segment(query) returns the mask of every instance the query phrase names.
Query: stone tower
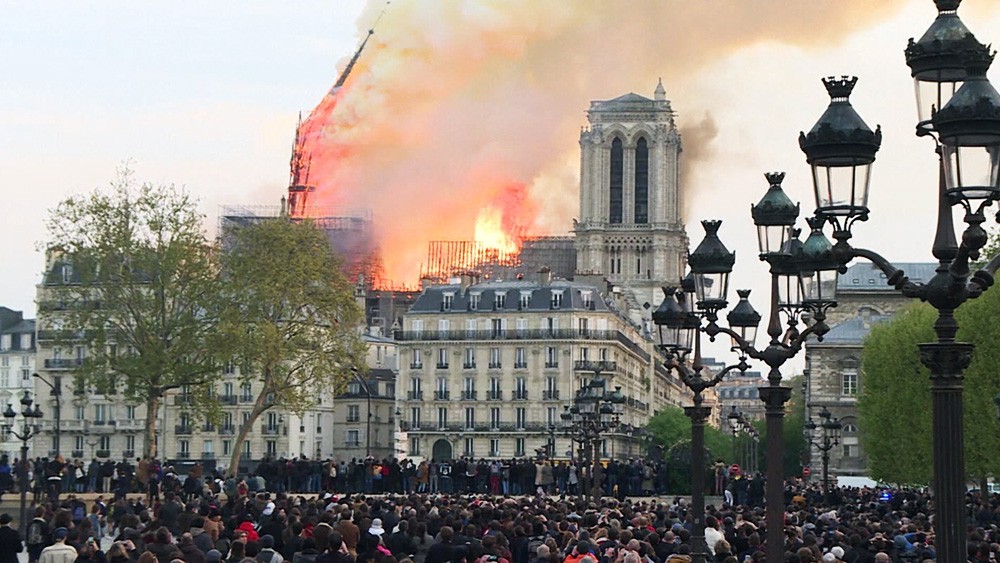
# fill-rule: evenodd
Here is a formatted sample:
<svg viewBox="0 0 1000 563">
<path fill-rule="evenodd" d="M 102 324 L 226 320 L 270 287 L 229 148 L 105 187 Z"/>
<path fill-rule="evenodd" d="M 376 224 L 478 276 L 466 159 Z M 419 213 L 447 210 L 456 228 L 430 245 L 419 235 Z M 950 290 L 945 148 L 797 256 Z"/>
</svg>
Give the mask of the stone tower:
<svg viewBox="0 0 1000 563">
<path fill-rule="evenodd" d="M 579 219 L 574 226 L 576 237 L 577 275 L 602 275 L 622 292 L 634 317 L 639 313 L 646 319 L 664 298 L 659 288 L 665 284 L 675 284 L 683 274 L 688 242 L 681 214 L 681 196 L 679 184 L 679 159 L 681 151 L 681 139 L 674 121 L 674 114 L 661 81 L 656 88 L 653 99 L 631 93 L 606 101 L 592 101 L 588 113 L 589 128 L 581 130 L 581 178 Z"/>
</svg>

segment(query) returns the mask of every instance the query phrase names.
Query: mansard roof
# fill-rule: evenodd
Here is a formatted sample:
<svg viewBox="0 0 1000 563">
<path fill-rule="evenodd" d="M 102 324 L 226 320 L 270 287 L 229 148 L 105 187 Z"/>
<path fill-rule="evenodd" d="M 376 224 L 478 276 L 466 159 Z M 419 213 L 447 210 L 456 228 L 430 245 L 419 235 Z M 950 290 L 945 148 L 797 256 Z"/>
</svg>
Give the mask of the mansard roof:
<svg viewBox="0 0 1000 563">
<path fill-rule="evenodd" d="M 855 345 L 861 347 L 865 339 L 874 325 L 890 319 L 892 315 L 885 315 L 871 312 L 866 314 L 858 314 L 832 327 L 830 331 L 824 336 L 823 344 Z M 811 338 L 811 345 L 821 344 Z"/>
<path fill-rule="evenodd" d="M 4 328 L 0 333 L 1 334 L 31 334 L 35 333 L 36 323 L 34 319 L 25 319 L 11 326 Z"/>
<path fill-rule="evenodd" d="M 564 311 L 568 310 L 609 311 L 608 307 L 598 290 L 591 286 L 564 280 L 554 280 L 546 285 L 535 281 L 494 281 L 479 283 L 464 287 L 460 284 L 437 285 L 426 288 L 410 309 L 408 313 L 439 313 L 443 312 L 460 313 L 471 311 L 471 295 L 479 294 L 479 303 L 476 311 L 487 312 L 494 310 L 497 294 L 505 294 L 505 307 L 499 311 L 552 311 L 553 294 L 562 293 L 562 304 L 556 309 Z M 528 307 L 521 307 L 520 298 L 522 293 L 529 293 Z M 451 295 L 451 307 L 446 311 L 444 307 L 445 294 Z M 590 292 L 589 306 L 585 307 L 583 295 Z"/>
<path fill-rule="evenodd" d="M 878 268 L 869 262 L 864 261 L 853 264 L 849 267 L 846 273 L 840 275 L 838 281 L 838 292 L 855 290 L 862 291 L 896 292 L 895 288 L 887 284 L 885 274 Z M 926 283 L 936 274 L 937 263 L 895 263 L 896 267 L 902 270 L 913 283 Z"/>
</svg>

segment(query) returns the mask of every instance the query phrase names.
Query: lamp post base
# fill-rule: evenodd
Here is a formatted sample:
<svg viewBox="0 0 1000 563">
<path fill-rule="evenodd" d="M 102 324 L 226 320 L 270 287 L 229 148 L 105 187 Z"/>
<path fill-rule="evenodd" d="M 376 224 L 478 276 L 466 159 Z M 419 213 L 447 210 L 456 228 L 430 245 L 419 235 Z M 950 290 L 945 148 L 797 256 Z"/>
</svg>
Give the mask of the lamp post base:
<svg viewBox="0 0 1000 563">
<path fill-rule="evenodd" d="M 766 431 L 766 481 L 765 485 L 766 553 L 768 563 L 780 563 L 784 561 L 784 443 L 783 422 L 785 405 L 791 397 L 792 388 L 778 385 L 768 385 L 759 388 L 760 399 L 765 403 Z"/>
</svg>

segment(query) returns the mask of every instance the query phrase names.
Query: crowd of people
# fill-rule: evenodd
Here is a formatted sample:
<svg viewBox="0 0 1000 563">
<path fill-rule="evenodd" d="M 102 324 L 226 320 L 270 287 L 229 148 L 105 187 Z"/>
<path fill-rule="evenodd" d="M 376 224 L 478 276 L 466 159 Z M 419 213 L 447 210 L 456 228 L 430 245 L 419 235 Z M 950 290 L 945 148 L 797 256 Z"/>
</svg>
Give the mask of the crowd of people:
<svg viewBox="0 0 1000 563">
<path fill-rule="evenodd" d="M 305 494 L 239 487 L 231 494 L 219 494 L 207 478 L 194 496 L 167 490 L 157 499 L 148 494 L 98 498 L 89 505 L 72 493 L 55 502 L 40 500 L 22 538 L 11 526 L 10 515 L 0 515 L 0 563 L 17 561 L 5 555 L 27 550 L 31 563 L 175 563 L 229 562 L 238 563 L 573 563 L 687 563 L 699 548 L 692 540 L 694 516 L 683 497 L 649 496 L 583 498 L 557 486 L 535 486 L 522 493 L 494 494 L 474 480 L 473 489 L 447 493 L 413 488 L 410 493 L 385 492 L 376 494 L 336 491 L 336 475 L 327 474 L 335 485 L 331 490 Z M 902 563 L 936 558 L 929 494 L 919 490 L 838 489 L 825 496 L 818 486 L 795 480 L 786 484 L 783 530 L 787 563 Z M 723 484 L 733 502 L 717 502 L 707 508 L 705 539 L 708 560 L 714 563 L 759 563 L 765 561 L 766 522 L 763 507 L 731 494 L 743 477 L 732 474 Z M 995 560 L 1000 552 L 1000 496 L 982 496 L 975 491 L 968 496 L 968 561 L 983 563 Z M 536 474 L 548 473 L 543 462 L 535 464 Z"/>
</svg>

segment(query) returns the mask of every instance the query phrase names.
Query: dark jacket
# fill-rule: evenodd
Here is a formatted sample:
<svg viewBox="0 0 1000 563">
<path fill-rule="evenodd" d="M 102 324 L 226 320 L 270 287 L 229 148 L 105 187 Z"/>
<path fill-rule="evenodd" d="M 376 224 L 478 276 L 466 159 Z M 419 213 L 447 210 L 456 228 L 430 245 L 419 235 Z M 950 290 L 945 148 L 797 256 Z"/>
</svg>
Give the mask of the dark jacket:
<svg viewBox="0 0 1000 563">
<path fill-rule="evenodd" d="M 153 554 L 157 559 L 158 563 L 170 563 L 175 558 L 184 559 L 184 555 L 176 545 L 167 543 L 151 543 L 146 546 L 147 551 Z"/>
<path fill-rule="evenodd" d="M 24 549 L 18 532 L 9 526 L 2 526 L 0 529 L 0 563 L 18 563 L 18 554 Z"/>
</svg>

